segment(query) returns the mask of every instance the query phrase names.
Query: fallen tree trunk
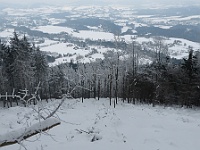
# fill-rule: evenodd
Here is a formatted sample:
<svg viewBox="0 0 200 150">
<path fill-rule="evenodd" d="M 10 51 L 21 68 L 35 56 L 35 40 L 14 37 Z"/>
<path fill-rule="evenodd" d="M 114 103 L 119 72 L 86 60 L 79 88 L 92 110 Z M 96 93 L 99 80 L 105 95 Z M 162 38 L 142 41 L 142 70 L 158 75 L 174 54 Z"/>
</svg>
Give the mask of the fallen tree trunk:
<svg viewBox="0 0 200 150">
<path fill-rule="evenodd" d="M 6 146 L 14 144 L 19 143 L 24 140 L 30 137 L 47 130 L 52 128 L 60 124 L 61 122 L 57 119 L 53 118 L 49 118 L 45 120 L 38 123 L 32 125 L 32 126 L 25 128 L 14 131 L 7 133 L 4 135 L 0 135 L 0 147 Z"/>
</svg>

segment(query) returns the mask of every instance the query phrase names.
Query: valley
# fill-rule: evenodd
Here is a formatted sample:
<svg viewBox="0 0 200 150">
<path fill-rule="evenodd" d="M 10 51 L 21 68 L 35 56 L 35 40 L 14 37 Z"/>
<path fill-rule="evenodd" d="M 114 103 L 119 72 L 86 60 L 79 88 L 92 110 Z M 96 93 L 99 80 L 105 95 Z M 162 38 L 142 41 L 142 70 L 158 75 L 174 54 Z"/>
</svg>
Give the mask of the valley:
<svg viewBox="0 0 200 150">
<path fill-rule="evenodd" d="M 94 61 L 97 59 L 103 59 L 106 52 L 120 49 L 121 51 L 125 51 L 133 41 L 139 44 L 141 46 L 138 50 L 141 55 L 141 59 L 147 58 L 149 63 L 154 60 L 150 53 L 156 48 L 152 48 L 154 41 L 154 37 L 160 36 L 163 37 L 163 42 L 167 47 L 167 52 L 170 57 L 180 59 L 187 56 L 189 49 L 193 49 L 195 51 L 199 51 L 200 33 L 200 26 L 199 22 L 200 18 L 200 8 L 192 6 L 175 8 L 171 7 L 163 9 L 159 8 L 141 9 L 123 6 L 73 6 L 53 7 L 46 7 L 21 9 L 7 8 L 1 10 L 0 14 L 1 18 L 0 35 L 1 40 L 5 43 L 13 36 L 13 32 L 15 31 L 20 35 L 24 35 L 28 36 L 29 40 L 37 46 L 48 55 L 54 57 L 55 61 L 50 63 L 50 65 L 54 65 L 73 60 L 81 62 L 87 62 Z M 119 42 L 119 40 L 125 42 L 125 47 L 116 47 L 116 42 Z M 144 56 L 144 51 L 146 51 Z"/>
</svg>

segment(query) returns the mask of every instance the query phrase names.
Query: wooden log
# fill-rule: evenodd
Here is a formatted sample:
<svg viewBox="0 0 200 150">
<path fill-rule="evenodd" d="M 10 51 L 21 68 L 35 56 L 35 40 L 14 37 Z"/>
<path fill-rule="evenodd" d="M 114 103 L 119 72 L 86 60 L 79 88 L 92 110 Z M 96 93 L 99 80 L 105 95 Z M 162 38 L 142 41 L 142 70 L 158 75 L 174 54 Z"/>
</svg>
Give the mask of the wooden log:
<svg viewBox="0 0 200 150">
<path fill-rule="evenodd" d="M 62 123 L 57 119 L 53 118 L 49 118 L 45 120 L 38 123 L 32 125 L 32 126 L 25 128 L 14 131 L 12 131 L 3 135 L 0 135 L 0 147 L 6 146 L 14 144 L 19 143 L 24 140 L 37 134 L 50 129 Z"/>
</svg>

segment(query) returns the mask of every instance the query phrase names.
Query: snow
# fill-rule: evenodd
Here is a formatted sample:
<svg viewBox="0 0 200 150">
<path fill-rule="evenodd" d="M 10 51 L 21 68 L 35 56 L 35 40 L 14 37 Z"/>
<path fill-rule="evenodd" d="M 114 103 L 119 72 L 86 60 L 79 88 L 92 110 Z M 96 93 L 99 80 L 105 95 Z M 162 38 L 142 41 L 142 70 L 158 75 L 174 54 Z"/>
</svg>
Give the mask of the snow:
<svg viewBox="0 0 200 150">
<path fill-rule="evenodd" d="M 56 26 L 49 25 L 45 26 L 39 26 L 35 28 L 32 28 L 32 30 L 36 30 L 41 31 L 45 33 L 53 34 L 57 34 L 62 32 L 66 32 L 70 34 L 74 31 L 73 30 L 72 28 L 64 27 Z"/>
<path fill-rule="evenodd" d="M 47 129 L 52 126 L 56 124 L 60 124 L 60 121 L 57 119 L 53 118 L 49 118 L 45 120 L 32 125 L 32 126 L 25 128 L 18 129 L 11 132 L 9 132 L 3 135 L 0 135 L 0 145 L 6 142 L 15 142 L 17 139 L 17 141 L 21 141 L 22 140 L 22 136 L 25 137 L 29 136 L 37 132 L 39 132 L 44 129 Z"/>
<path fill-rule="evenodd" d="M 67 20 L 63 19 L 60 19 L 50 18 L 49 19 L 50 24 L 55 25 L 56 24 L 63 23 Z"/>
<path fill-rule="evenodd" d="M 181 21 L 195 19 L 199 19 L 200 17 L 200 15 L 192 15 L 194 16 L 183 17 L 177 20 Z"/>
<path fill-rule="evenodd" d="M 46 149 L 50 150 L 59 149 L 72 149 L 103 150 L 101 149 L 109 150 L 111 149 L 120 150 L 124 149 L 129 150 L 190 150 L 188 149 L 199 150 L 200 145 L 199 141 L 200 137 L 200 117 L 199 119 L 200 110 L 196 110 L 180 108 L 165 107 L 161 106 L 153 107 L 149 105 L 143 105 L 137 104 L 135 105 L 119 102 L 116 108 L 109 106 L 109 99 L 100 99 L 99 101 L 94 99 L 85 99 L 83 104 L 80 99 L 71 99 L 65 101 L 61 108 L 57 113 L 62 122 L 61 125 L 55 127 L 48 131 L 48 134 L 43 134 L 34 136 L 23 142 L 24 146 L 28 149 Z M 36 122 L 33 112 L 31 108 L 16 107 L 8 109 L 0 108 L 1 119 L 0 124 L 0 135 L 5 134 L 14 130 L 19 126 L 26 127 L 26 123 Z M 57 106 L 60 100 L 54 100 L 44 105 L 50 110 Z M 8 150 L 19 149 L 19 145 L 16 144 L 11 146 L 3 147 L 0 150 Z M 11 129 L 9 124 L 13 124 Z M 25 115 L 27 119 L 23 119 Z M 16 123 L 21 121 L 21 124 Z"/>
<path fill-rule="evenodd" d="M 90 63 L 91 61 L 95 61 L 95 59 L 93 56 L 90 58 L 84 57 L 83 55 L 83 58 L 78 60 L 77 61 L 77 56 L 79 56 L 79 54 L 77 55 L 77 54 L 70 57 L 64 57 L 58 58 L 54 61 L 56 62 L 50 63 L 49 62 L 49 66 L 55 66 L 60 64 L 67 63 L 68 61 L 68 63 L 72 60 L 74 60 L 76 62 L 86 63 Z M 101 58 L 104 56 L 100 55 L 97 57 L 96 58 Z M 95 54 L 94 55 L 95 57 Z"/>
<path fill-rule="evenodd" d="M 60 54 L 75 53 L 75 49 L 74 51 L 73 47 L 67 47 L 67 43 L 63 43 L 57 42 L 59 43 L 52 44 L 46 47 L 41 47 L 41 51 L 54 52 L 60 53 Z"/>
<path fill-rule="evenodd" d="M 38 44 L 36 45 L 40 47 L 45 47 L 56 44 L 56 43 L 60 43 L 57 41 L 47 39 L 43 39 L 45 40 L 44 43 Z"/>
<path fill-rule="evenodd" d="M 152 62 L 153 61 L 149 58 L 150 59 L 146 58 L 141 58 L 139 59 L 139 63 L 140 65 L 151 64 Z"/>
<path fill-rule="evenodd" d="M 6 8 L 1 11 L 4 12 L 8 14 L 8 15 L 15 16 L 22 16 L 37 15 L 41 15 L 53 13 L 60 12 L 61 10 L 65 10 L 65 8 L 61 7 L 63 8 L 57 7 L 41 7 L 37 8 L 26 8 L 24 9 Z"/>
<path fill-rule="evenodd" d="M 121 30 L 122 33 L 127 32 L 128 29 L 132 29 L 130 27 L 124 26 Z"/>
<path fill-rule="evenodd" d="M 86 27 L 92 30 L 98 30 L 99 28 L 95 26 L 88 26 Z"/>
<path fill-rule="evenodd" d="M 161 23 L 161 27 L 163 24 L 167 24 L 171 23 L 169 24 L 174 25 L 175 21 L 177 24 L 177 22 L 181 22 L 188 21 L 192 22 L 192 20 L 197 19 L 197 21 L 200 17 L 200 15 L 195 15 L 191 16 L 186 16 L 188 17 L 180 16 L 167 16 L 167 17 L 165 16 L 161 17 L 160 15 L 159 17 L 153 16 L 144 18 L 144 17 L 139 16 L 136 18 L 141 18 L 143 21 L 148 23 L 155 24 L 155 25 Z"/>
<path fill-rule="evenodd" d="M 189 48 L 190 47 L 192 47 L 194 51 L 200 51 L 200 44 L 195 42 L 190 41 L 185 39 L 179 38 L 168 38 L 170 39 L 165 39 L 163 42 L 168 45 L 168 49 L 169 55 L 173 58 L 181 59 L 188 56 Z M 153 38 L 138 37 L 134 40 L 137 42 L 141 44 L 144 42 L 146 42 L 146 43 L 151 41 L 152 42 L 154 41 Z M 127 41 L 130 42 L 133 40 L 130 38 L 134 37 L 130 35 L 126 35 L 122 37 Z M 180 42 L 179 44 L 171 45 L 173 44 L 175 40 Z M 148 63 L 151 62 L 150 60 Z M 146 60 L 145 62 L 147 62 Z"/>
<path fill-rule="evenodd" d="M 159 25 L 154 25 L 154 27 L 158 27 L 162 29 L 169 29 L 173 26 L 169 26 Z"/>
<path fill-rule="evenodd" d="M 141 18 L 150 18 L 154 16 L 155 15 L 138 15 L 140 16 L 136 16 L 134 17 Z"/>
<path fill-rule="evenodd" d="M 176 40 L 180 41 L 182 42 L 178 44 L 180 45 L 176 45 L 172 47 L 169 47 L 169 52 L 172 58 L 173 57 L 179 59 L 183 59 L 181 58 L 188 56 L 189 48 L 190 47 L 192 47 L 194 51 L 199 51 L 200 45 L 199 43 L 196 43 L 185 39 L 177 38 L 170 38 L 164 42 L 167 44 L 173 43 Z"/>
<path fill-rule="evenodd" d="M 73 45 L 75 44 L 70 43 L 66 43 L 58 42 L 51 40 L 45 40 L 45 43 L 39 44 L 37 45 L 40 46 L 41 51 L 49 52 L 59 54 L 65 55 L 67 54 L 71 54 L 72 56 L 63 57 L 59 58 L 56 59 L 55 62 L 48 64 L 51 66 L 53 66 L 67 62 L 70 62 L 71 60 L 72 59 L 76 61 L 78 56 L 82 56 L 82 58 L 77 61 L 85 63 L 89 62 L 94 61 L 99 58 L 100 59 L 104 59 L 103 53 L 105 53 L 110 50 L 114 50 L 110 48 L 108 48 L 97 46 L 90 46 L 88 51 L 84 48 Z M 93 48 L 97 50 L 97 53 L 93 54 L 86 56 L 91 53 Z M 71 45 L 72 46 L 67 46 L 67 45 Z"/>
<path fill-rule="evenodd" d="M 37 44 L 39 45 L 42 51 L 45 51 L 53 53 L 55 52 L 59 54 L 71 54 L 72 56 L 57 58 L 55 62 L 50 64 L 50 66 L 54 66 L 62 63 L 69 62 L 70 62 L 71 59 L 76 60 L 77 56 L 81 55 L 84 58 L 82 58 L 77 61 L 87 63 L 85 62 L 95 61 L 97 58 L 104 59 L 103 53 L 105 53 L 109 50 L 116 50 L 114 49 L 97 46 L 91 46 L 90 45 L 89 50 L 85 50 L 85 48 L 78 47 L 75 45 L 71 43 L 65 43 L 51 40 L 45 39 L 45 42 L 41 44 Z M 188 40 L 177 38 L 171 38 L 164 40 L 165 41 L 163 42 L 169 46 L 168 51 L 171 57 L 179 59 L 181 59 L 184 57 L 188 56 L 188 46 L 193 47 L 194 51 L 199 51 L 200 45 L 199 43 L 196 43 Z M 135 41 L 140 43 L 141 44 L 144 42 L 154 42 L 153 38 L 137 37 Z M 134 40 L 130 39 L 134 37 L 131 35 L 126 35 L 125 36 L 121 36 L 128 44 Z M 150 59 L 143 58 L 140 60 L 140 64 L 148 63 L 152 63 Z M 97 52 L 96 54 L 92 54 L 89 56 L 87 56 L 91 51 L 92 48 L 96 48 Z M 181 42 L 178 44 L 172 45 L 176 39 Z M 83 38 L 83 34 L 80 33 L 80 34 L 79 38 Z M 88 33 L 93 33 L 93 31 L 85 31 Z M 103 32 L 102 34 L 108 34 L 104 32 Z M 114 39 L 110 37 L 111 38 L 110 40 Z M 71 45 L 72 46 L 67 46 L 67 45 Z M 87 35 L 89 34 L 85 34 L 85 36 Z M 78 32 L 77 35 L 79 34 Z M 93 35 L 96 36 L 98 35 Z"/>
<path fill-rule="evenodd" d="M 130 25 L 131 23 L 135 25 L 135 28 L 142 27 L 147 27 L 148 25 L 143 23 L 139 23 L 135 21 L 129 21 Z"/>
<path fill-rule="evenodd" d="M 168 29 L 175 25 L 177 21 L 185 21 L 200 18 L 200 15 L 187 16 L 185 17 L 177 14 L 176 16 L 170 16 L 148 15 L 136 15 L 135 12 L 136 10 L 131 8 L 130 6 L 125 7 L 123 6 L 102 6 L 104 7 L 96 6 L 72 6 L 68 5 L 66 6 L 56 7 L 58 6 L 36 8 L 18 9 L 12 9 L 8 8 L 1 10 L 1 11 L 9 16 L 15 17 L 11 24 L 16 25 L 19 20 L 30 21 L 26 16 L 40 16 L 44 19 L 47 19 L 49 25 L 45 26 L 40 26 L 31 29 L 34 30 L 42 31 L 45 33 L 54 34 L 58 34 L 64 31 L 74 37 L 77 37 L 83 39 L 88 39 L 99 40 L 114 41 L 114 34 L 106 32 L 101 32 L 104 30 L 99 27 L 91 26 L 87 26 L 91 31 L 85 30 L 81 30 L 76 33 L 74 29 L 67 27 L 53 26 L 56 24 L 61 23 L 67 21 L 64 19 L 51 18 L 49 14 L 56 13 L 69 12 L 73 15 L 67 17 L 75 19 L 71 17 L 89 17 L 87 16 L 99 17 L 103 19 L 110 19 L 115 23 L 123 26 L 122 33 L 130 29 L 135 33 L 137 33 L 137 31 L 131 27 L 126 26 L 131 23 L 135 24 L 135 28 L 145 26 L 147 26 L 151 24 L 157 27 L 164 29 Z M 62 54 L 66 54 L 68 53 L 72 54 L 77 53 L 71 57 L 58 58 L 54 64 L 57 64 L 70 61 L 71 58 L 76 59 L 77 55 L 81 55 L 84 56 L 90 52 L 80 48 L 76 50 L 72 49 L 75 47 L 66 47 L 66 44 L 56 41 L 52 41 L 45 38 L 45 43 L 39 44 L 42 50 L 42 51 L 46 51 L 55 52 Z M 199 44 L 187 40 L 181 39 L 182 43 L 181 45 L 175 45 L 169 48 L 170 56 L 177 58 L 181 58 L 188 55 L 188 45 L 192 46 L 195 50 L 199 50 L 200 46 Z M 85 62 L 89 62 L 98 58 L 103 58 L 103 49 L 99 49 L 97 54 L 93 54 L 89 59 L 85 57 L 79 61 Z M 12 36 L 14 29 L 7 29 L 0 32 L 0 37 L 4 38 L 8 38 Z M 144 42 L 152 41 L 152 39 L 143 38 L 142 36 L 135 40 L 141 43 Z M 132 42 L 131 35 L 120 36 L 125 39 L 127 43 Z M 172 38 L 166 41 L 167 44 L 172 44 L 174 39 Z M 113 13 L 110 11 L 114 11 L 112 17 L 108 15 Z M 101 13 L 105 11 L 107 13 Z M 143 61 L 148 63 L 148 61 Z M 186 45 L 183 44 L 186 43 Z"/>
<path fill-rule="evenodd" d="M 79 6 L 74 9 L 75 10 L 87 10 L 99 8 L 100 7 L 94 5 L 86 6 L 88 5 L 84 6 Z"/>
<path fill-rule="evenodd" d="M 74 29 L 66 27 L 64 27 L 48 25 L 49 26 L 39 26 L 35 28 L 32 28 L 32 30 L 36 30 L 41 31 L 45 33 L 53 34 L 57 34 L 62 32 L 66 32 L 71 35 L 75 37 L 76 37 L 84 39 L 88 39 L 99 40 L 97 39 L 107 40 L 109 41 L 114 40 L 114 34 L 108 32 L 92 31 L 85 30 L 81 30 L 78 32 L 74 32 Z M 95 29 L 94 27 L 93 29 Z"/>
<path fill-rule="evenodd" d="M 1 32 L 0 33 L 0 37 L 9 38 L 13 36 L 14 29 L 7 29 Z"/>
<path fill-rule="evenodd" d="M 114 34 L 106 32 L 91 31 L 83 30 L 78 31 L 80 32 L 75 32 L 72 34 L 75 38 L 76 37 L 84 39 L 88 39 L 87 38 L 89 39 L 98 40 L 100 39 L 109 41 L 113 41 L 114 39 Z"/>
</svg>

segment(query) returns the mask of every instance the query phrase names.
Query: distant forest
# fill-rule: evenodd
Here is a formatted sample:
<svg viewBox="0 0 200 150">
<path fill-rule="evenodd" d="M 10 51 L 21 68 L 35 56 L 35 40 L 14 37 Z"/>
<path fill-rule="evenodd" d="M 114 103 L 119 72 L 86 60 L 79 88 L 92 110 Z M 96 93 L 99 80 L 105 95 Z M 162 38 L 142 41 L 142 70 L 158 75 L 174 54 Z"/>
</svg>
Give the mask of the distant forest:
<svg viewBox="0 0 200 150">
<path fill-rule="evenodd" d="M 151 36 L 158 36 L 173 37 L 186 39 L 195 42 L 199 42 L 200 40 L 200 35 L 199 37 L 200 32 L 200 28 L 199 26 L 187 25 L 177 25 L 175 26 L 174 26 L 169 29 L 162 29 L 158 27 L 152 27 L 154 26 L 148 27 L 139 27 L 136 29 L 138 33 L 139 36 L 144 36 L 150 33 Z"/>
</svg>

